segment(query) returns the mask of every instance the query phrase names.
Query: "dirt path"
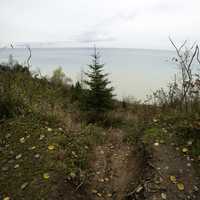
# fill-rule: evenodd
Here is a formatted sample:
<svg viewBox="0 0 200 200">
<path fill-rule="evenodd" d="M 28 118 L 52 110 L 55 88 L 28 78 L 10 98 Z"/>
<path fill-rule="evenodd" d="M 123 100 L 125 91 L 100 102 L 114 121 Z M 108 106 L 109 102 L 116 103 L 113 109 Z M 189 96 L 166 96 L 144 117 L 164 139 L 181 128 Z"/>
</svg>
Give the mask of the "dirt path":
<svg viewBox="0 0 200 200">
<path fill-rule="evenodd" d="M 172 145 L 168 144 L 160 144 L 153 147 L 152 152 L 152 160 L 149 161 L 149 168 L 152 172 L 151 177 L 146 177 L 146 181 L 144 186 L 145 188 L 145 199 L 152 200 L 166 199 L 175 200 L 200 200 L 199 185 L 200 181 L 195 172 L 192 165 L 193 160 L 189 156 L 181 154 L 179 149 L 178 149 Z M 181 186 L 183 187 L 178 187 L 178 185 Z"/>
<path fill-rule="evenodd" d="M 126 199 L 125 197 L 129 190 L 129 188 L 133 188 L 137 179 L 140 170 L 138 157 L 133 154 L 134 149 L 123 142 L 123 132 L 118 129 L 112 129 L 109 133 L 107 142 L 101 146 L 99 146 L 95 149 L 95 153 L 94 159 L 90 162 L 93 170 L 94 176 L 91 177 L 89 184 L 89 195 L 91 199 L 96 200 L 104 199 L 109 200 L 109 199 L 116 200 L 121 200 Z"/>
</svg>

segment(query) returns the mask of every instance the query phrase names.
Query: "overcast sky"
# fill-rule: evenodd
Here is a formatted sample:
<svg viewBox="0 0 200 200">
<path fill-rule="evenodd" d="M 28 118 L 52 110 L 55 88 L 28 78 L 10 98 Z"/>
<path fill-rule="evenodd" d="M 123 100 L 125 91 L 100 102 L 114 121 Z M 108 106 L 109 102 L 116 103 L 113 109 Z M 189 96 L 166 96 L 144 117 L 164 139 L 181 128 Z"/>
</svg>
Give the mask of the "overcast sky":
<svg viewBox="0 0 200 200">
<path fill-rule="evenodd" d="M 200 0 L 0 0 L 0 46 L 11 43 L 31 43 L 39 42 L 43 45 L 48 42 L 50 46 L 57 45 L 71 47 L 82 46 L 87 47 L 95 43 L 99 47 L 142 48 L 165 49 L 170 49 L 171 46 L 168 39 L 169 34 L 175 41 L 180 42 L 186 39 L 190 40 L 191 42 L 200 40 Z"/>
</svg>

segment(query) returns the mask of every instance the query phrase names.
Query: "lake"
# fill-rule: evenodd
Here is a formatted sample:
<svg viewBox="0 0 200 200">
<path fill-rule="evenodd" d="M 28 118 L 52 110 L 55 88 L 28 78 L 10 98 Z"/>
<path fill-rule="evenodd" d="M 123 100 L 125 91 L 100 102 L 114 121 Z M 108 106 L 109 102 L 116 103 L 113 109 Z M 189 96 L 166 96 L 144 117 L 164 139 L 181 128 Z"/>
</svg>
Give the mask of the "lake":
<svg viewBox="0 0 200 200">
<path fill-rule="evenodd" d="M 115 93 L 118 98 L 133 96 L 139 99 L 145 99 L 146 95 L 161 87 L 165 87 L 172 79 L 174 74 L 177 70 L 177 66 L 170 60 L 175 56 L 175 52 L 166 50 L 155 50 L 133 49 L 101 48 L 99 51 L 101 55 L 101 62 L 105 64 L 105 72 L 110 73 L 109 77 L 115 89 Z M 93 52 L 93 48 L 32 48 L 31 70 L 35 71 L 39 68 L 43 75 L 50 75 L 55 68 L 61 66 L 68 77 L 69 76 L 74 81 L 80 78 L 81 70 L 87 71 L 88 67 L 87 65 L 91 63 L 91 55 Z M 28 50 L 20 48 L 14 49 L 6 48 L 8 49 L 0 49 L 0 62 L 6 62 L 10 54 L 20 63 L 24 63 L 28 56 Z"/>
</svg>

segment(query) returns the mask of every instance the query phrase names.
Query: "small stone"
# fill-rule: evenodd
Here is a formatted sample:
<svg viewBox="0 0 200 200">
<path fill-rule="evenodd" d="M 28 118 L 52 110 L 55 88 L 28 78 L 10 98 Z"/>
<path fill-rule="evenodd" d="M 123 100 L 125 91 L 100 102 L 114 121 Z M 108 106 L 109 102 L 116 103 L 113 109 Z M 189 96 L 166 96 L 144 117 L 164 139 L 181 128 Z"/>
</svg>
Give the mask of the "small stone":
<svg viewBox="0 0 200 200">
<path fill-rule="evenodd" d="M 197 192 L 199 191 L 199 188 L 196 186 L 194 186 L 194 191 Z"/>
<path fill-rule="evenodd" d="M 193 141 L 188 141 L 187 144 L 189 146 L 191 146 L 193 143 Z"/>
<path fill-rule="evenodd" d="M 100 173 L 100 171 L 97 171 L 96 174 L 99 175 Z"/>
<path fill-rule="evenodd" d="M 28 182 L 26 182 L 22 184 L 20 188 L 22 189 L 20 190 L 24 190 L 28 185 Z"/>
<path fill-rule="evenodd" d="M 26 136 L 27 139 L 30 138 L 30 134 Z"/>
<path fill-rule="evenodd" d="M 57 129 L 60 131 L 64 131 L 63 130 L 61 127 Z"/>
<path fill-rule="evenodd" d="M 45 137 L 44 133 L 43 135 L 42 133 L 39 138 L 39 140 L 43 140 Z"/>
<path fill-rule="evenodd" d="M 18 154 L 15 158 L 18 160 L 19 159 L 22 157 L 22 154 Z"/>
<path fill-rule="evenodd" d="M 97 193 L 98 198 L 99 197 L 102 197 L 102 194 L 101 193 Z"/>
<path fill-rule="evenodd" d="M 101 149 L 100 154 L 104 154 L 104 151 L 102 150 Z"/>
<path fill-rule="evenodd" d="M 160 143 L 156 142 L 155 141 L 154 146 L 159 146 L 159 144 Z"/>
<path fill-rule="evenodd" d="M 143 187 L 143 185 L 142 187 L 141 185 L 137 187 L 136 192 L 136 193 L 140 193 L 142 191 Z"/>
<path fill-rule="evenodd" d="M 23 137 L 21 138 L 20 139 L 20 143 L 25 143 L 25 138 Z"/>
<path fill-rule="evenodd" d="M 15 166 L 14 164 L 14 169 L 20 168 L 18 167 L 21 165 L 17 164 Z"/>
<path fill-rule="evenodd" d="M 100 179 L 97 181 L 101 182 L 104 182 L 104 179 Z"/>
<path fill-rule="evenodd" d="M 98 191 L 94 189 L 92 191 L 93 195 L 94 194 L 98 193 Z"/>
<path fill-rule="evenodd" d="M 38 158 L 40 157 L 40 154 L 34 154 L 36 155 L 33 157 Z"/>
<path fill-rule="evenodd" d="M 112 197 L 112 195 L 113 194 L 109 193 L 108 192 L 107 197 Z"/>
<path fill-rule="evenodd" d="M 191 163 L 187 163 L 187 167 L 191 167 Z"/>
<path fill-rule="evenodd" d="M 109 178 L 106 177 L 105 180 L 107 183 L 109 180 Z"/>
</svg>

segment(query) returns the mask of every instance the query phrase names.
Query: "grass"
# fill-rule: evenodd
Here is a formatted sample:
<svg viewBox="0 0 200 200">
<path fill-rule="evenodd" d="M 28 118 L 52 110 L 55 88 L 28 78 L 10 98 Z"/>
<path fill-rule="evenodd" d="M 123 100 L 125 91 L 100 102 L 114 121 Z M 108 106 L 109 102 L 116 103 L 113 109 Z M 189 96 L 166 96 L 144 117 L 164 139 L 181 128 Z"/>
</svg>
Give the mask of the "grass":
<svg viewBox="0 0 200 200">
<path fill-rule="evenodd" d="M 84 170 L 88 169 L 87 162 L 92 148 L 96 144 L 103 142 L 104 139 L 103 130 L 93 125 L 82 125 L 79 131 L 75 133 L 71 130 L 65 130 L 58 121 L 53 120 L 49 118 L 39 117 L 36 115 L 29 115 L 29 116 L 12 119 L 1 122 L 0 127 L 1 132 L 0 137 L 0 151 L 1 155 L 0 160 L 1 171 L 0 180 L 0 195 L 4 197 L 8 196 L 12 199 L 47 199 L 52 195 L 58 193 L 58 182 L 64 183 L 66 180 L 75 184 L 79 183 L 81 176 L 84 176 Z"/>
</svg>

